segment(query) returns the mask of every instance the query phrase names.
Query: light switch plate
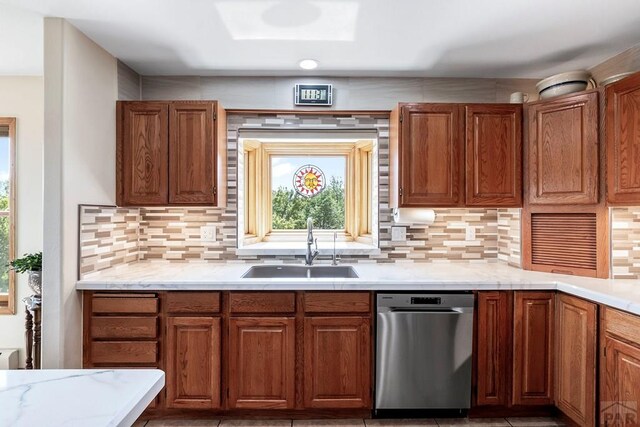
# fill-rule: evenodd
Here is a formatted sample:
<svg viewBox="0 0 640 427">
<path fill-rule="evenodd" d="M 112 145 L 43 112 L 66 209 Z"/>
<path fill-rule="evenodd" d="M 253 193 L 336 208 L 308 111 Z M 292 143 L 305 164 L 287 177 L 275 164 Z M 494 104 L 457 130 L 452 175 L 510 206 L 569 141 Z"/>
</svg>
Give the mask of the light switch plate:
<svg viewBox="0 0 640 427">
<path fill-rule="evenodd" d="M 476 232 L 475 227 L 467 227 L 466 229 L 465 236 L 465 240 L 468 241 L 472 241 L 476 239 Z"/>
<path fill-rule="evenodd" d="M 406 241 L 406 228 L 404 227 L 391 227 L 391 235 L 392 241 Z"/>
<path fill-rule="evenodd" d="M 215 242 L 216 240 L 216 226 L 201 226 L 200 231 L 200 240 L 204 242 Z"/>
</svg>

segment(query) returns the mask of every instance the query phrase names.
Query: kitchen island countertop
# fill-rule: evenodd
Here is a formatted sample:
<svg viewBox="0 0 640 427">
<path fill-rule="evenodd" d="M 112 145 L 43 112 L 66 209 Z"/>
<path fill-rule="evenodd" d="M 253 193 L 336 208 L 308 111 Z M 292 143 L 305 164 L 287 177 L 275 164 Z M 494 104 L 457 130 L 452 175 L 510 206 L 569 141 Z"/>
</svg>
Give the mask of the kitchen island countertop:
<svg viewBox="0 0 640 427">
<path fill-rule="evenodd" d="M 616 308 L 640 315 L 640 280 L 598 279 L 575 276 L 528 271 L 495 262 L 471 263 L 406 263 L 384 264 L 365 263 L 351 264 L 360 277 L 355 279 L 318 278 L 314 279 L 243 279 L 242 275 L 253 265 L 246 263 L 176 263 L 160 261 L 141 261 L 101 271 L 79 280 L 76 286 L 77 290 L 112 291 L 222 290 L 331 290 L 426 291 L 497 290 L 557 290 Z"/>
<path fill-rule="evenodd" d="M 10 370 L 0 371 L 0 425 L 13 427 L 28 426 L 76 426 L 80 427 L 125 426 L 131 426 L 161 390 L 165 384 L 164 372 L 156 369 L 89 369 L 85 370 Z"/>
</svg>

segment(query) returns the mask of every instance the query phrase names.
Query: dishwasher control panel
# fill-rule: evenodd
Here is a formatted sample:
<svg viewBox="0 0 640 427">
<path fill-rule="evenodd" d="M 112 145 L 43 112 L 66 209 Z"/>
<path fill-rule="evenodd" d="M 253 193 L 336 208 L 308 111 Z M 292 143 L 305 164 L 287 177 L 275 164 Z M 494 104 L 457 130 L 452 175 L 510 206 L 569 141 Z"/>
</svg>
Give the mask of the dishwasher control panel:
<svg viewBox="0 0 640 427">
<path fill-rule="evenodd" d="M 377 307 L 400 308 L 406 308 L 417 309 L 422 308 L 426 309 L 430 307 L 436 309 L 456 307 L 471 308 L 474 306 L 474 295 L 471 293 L 461 292 L 459 293 L 398 293 L 394 294 L 388 293 L 378 293 L 376 298 L 377 302 Z"/>
<path fill-rule="evenodd" d="M 410 300 L 411 304 L 436 305 L 441 305 L 442 303 L 442 298 L 440 297 L 411 297 Z"/>
</svg>

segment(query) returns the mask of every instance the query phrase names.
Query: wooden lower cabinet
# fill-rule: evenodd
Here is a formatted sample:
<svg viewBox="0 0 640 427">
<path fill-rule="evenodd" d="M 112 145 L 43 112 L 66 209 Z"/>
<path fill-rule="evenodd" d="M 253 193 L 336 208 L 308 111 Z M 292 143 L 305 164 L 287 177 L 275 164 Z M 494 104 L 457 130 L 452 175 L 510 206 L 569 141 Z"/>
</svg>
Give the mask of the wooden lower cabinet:
<svg viewBox="0 0 640 427">
<path fill-rule="evenodd" d="M 506 413 L 513 407 L 530 406 L 549 406 L 553 404 L 554 342 L 554 322 L 555 292 L 513 291 L 479 291 L 477 295 L 475 356 L 475 389 L 473 405 L 477 407 L 495 407 Z"/>
<path fill-rule="evenodd" d="M 229 319 L 229 351 L 228 355 L 229 373 L 229 391 L 228 404 L 229 408 L 277 409 L 292 409 L 295 404 L 295 317 L 239 317 Z"/>
<path fill-rule="evenodd" d="M 486 292 L 479 292 L 477 298 L 477 313 L 476 376 L 476 406 L 490 405 L 495 406 L 507 406 L 509 402 L 511 369 L 511 349 L 512 331 L 511 312 L 510 308 L 512 296 L 510 292 L 500 291 L 490 291 Z"/>
<path fill-rule="evenodd" d="M 555 292 L 515 291 L 514 295 L 513 372 L 513 389 L 512 404 L 517 405 L 553 405 L 553 378 L 554 318 Z"/>
<path fill-rule="evenodd" d="M 221 322 L 219 317 L 167 317 L 167 337 L 166 346 L 167 352 L 166 375 L 166 407 L 171 408 L 196 409 L 213 409 L 220 408 L 220 394 Z"/>
<path fill-rule="evenodd" d="M 370 367 L 371 355 L 370 322 L 369 317 L 306 317 L 304 325 L 304 406 L 308 408 L 368 408 L 371 404 L 371 371 Z"/>
<path fill-rule="evenodd" d="M 555 396 L 557 407 L 577 424 L 581 426 L 591 426 L 595 425 L 596 405 L 597 305 L 578 298 L 563 294 L 558 294 L 556 300 L 556 355 L 555 359 L 556 373 Z"/>
<path fill-rule="evenodd" d="M 601 332 L 600 395 L 600 425 L 613 426 L 636 426 L 640 424 L 640 317 L 605 307 L 601 320 L 602 326 Z"/>
</svg>

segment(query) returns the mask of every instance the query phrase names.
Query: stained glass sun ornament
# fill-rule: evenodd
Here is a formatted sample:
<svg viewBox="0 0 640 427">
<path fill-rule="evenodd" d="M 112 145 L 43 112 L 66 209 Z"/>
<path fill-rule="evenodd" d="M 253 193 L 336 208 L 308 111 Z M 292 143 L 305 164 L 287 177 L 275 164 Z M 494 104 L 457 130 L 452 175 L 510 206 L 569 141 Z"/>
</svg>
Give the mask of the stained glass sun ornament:
<svg viewBox="0 0 640 427">
<path fill-rule="evenodd" d="M 324 174 L 318 167 L 310 164 L 302 166 L 294 173 L 293 181 L 293 185 L 297 193 L 305 197 L 311 198 L 321 193 L 326 188 L 326 182 Z"/>
</svg>

